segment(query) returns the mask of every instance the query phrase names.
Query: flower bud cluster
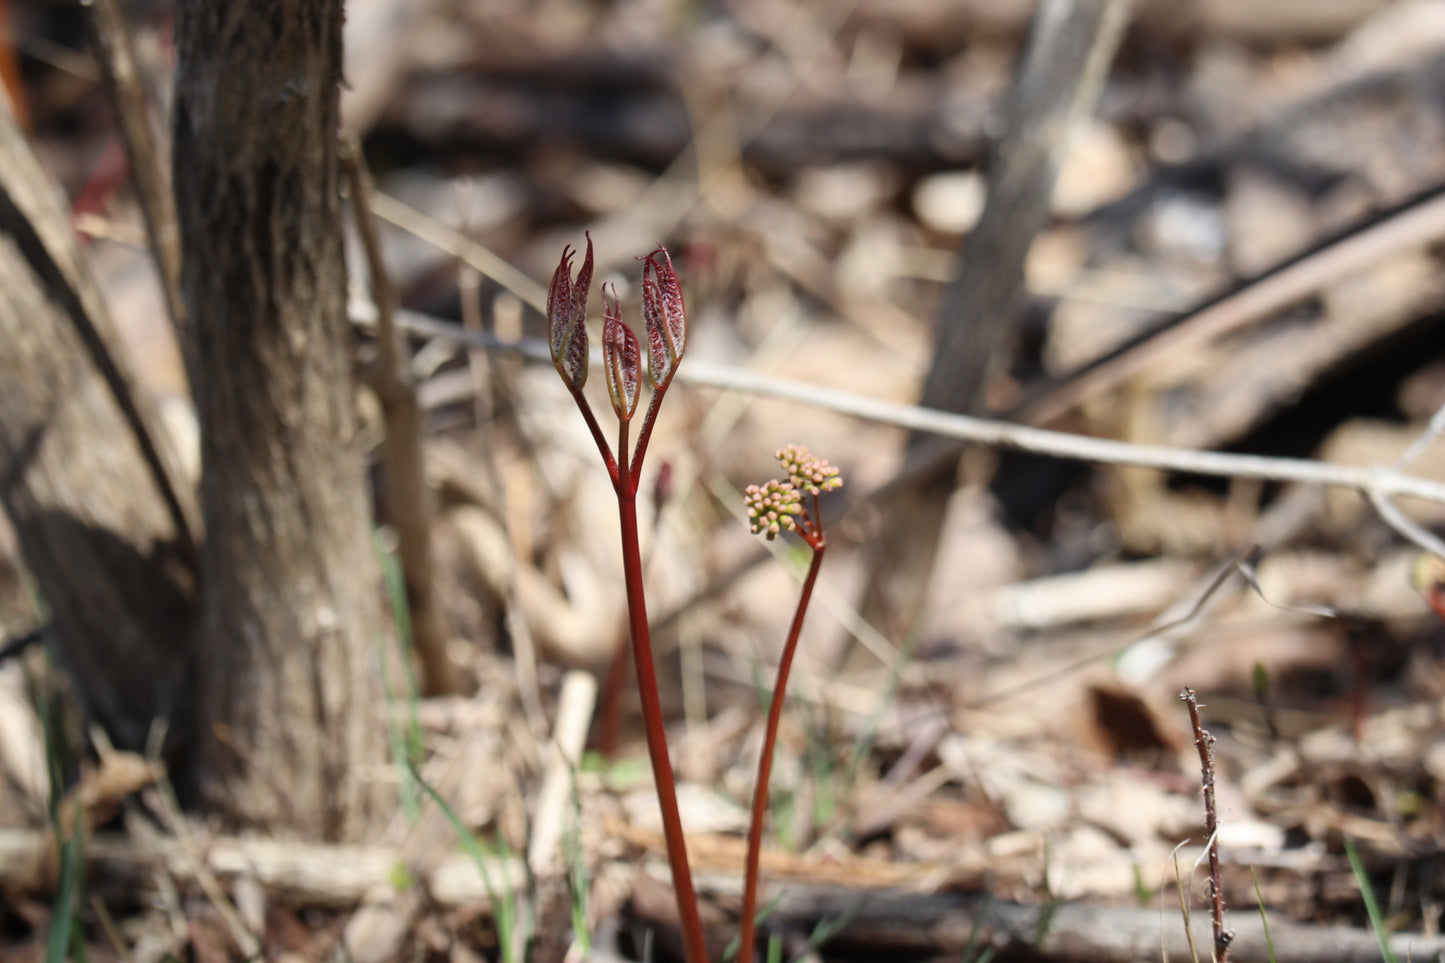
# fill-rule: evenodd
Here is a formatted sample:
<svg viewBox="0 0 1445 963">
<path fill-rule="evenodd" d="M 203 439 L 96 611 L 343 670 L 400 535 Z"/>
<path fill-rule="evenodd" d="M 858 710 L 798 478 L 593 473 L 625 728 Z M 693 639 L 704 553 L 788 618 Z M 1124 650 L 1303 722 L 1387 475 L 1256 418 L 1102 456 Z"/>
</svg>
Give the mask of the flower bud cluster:
<svg viewBox="0 0 1445 963">
<path fill-rule="evenodd" d="M 745 490 L 744 499 L 750 522 L 750 529 L 755 534 L 764 534 L 770 541 L 785 530 L 791 531 L 796 529 L 795 517 L 803 512 L 801 494 L 790 482 L 773 479 L 762 486 L 750 485 Z"/>
<path fill-rule="evenodd" d="M 843 482 L 837 468 L 830 465 L 826 460 L 816 457 L 805 447 L 793 444 L 775 452 L 775 457 L 788 475 L 792 486 L 799 490 L 805 490 L 814 495 L 832 491 L 842 486 Z"/>
</svg>

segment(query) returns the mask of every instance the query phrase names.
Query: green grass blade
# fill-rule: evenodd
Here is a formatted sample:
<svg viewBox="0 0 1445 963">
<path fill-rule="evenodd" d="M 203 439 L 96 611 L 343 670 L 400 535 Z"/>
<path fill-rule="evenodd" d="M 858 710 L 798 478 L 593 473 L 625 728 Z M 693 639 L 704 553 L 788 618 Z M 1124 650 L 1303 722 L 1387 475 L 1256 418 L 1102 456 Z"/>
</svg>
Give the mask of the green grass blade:
<svg viewBox="0 0 1445 963">
<path fill-rule="evenodd" d="M 398 770 L 398 793 L 400 806 L 409 821 L 416 821 L 420 808 L 414 768 L 422 760 L 422 744 L 417 709 L 419 691 L 412 663 L 410 637 L 410 617 L 402 573 L 396 560 L 385 548 L 378 533 L 373 531 L 373 547 L 380 564 L 398 632 L 401 660 L 406 669 L 406 688 L 407 722 L 405 732 L 398 723 L 394 709 L 398 701 L 391 679 L 389 654 L 383 641 L 378 643 L 378 659 L 386 708 L 386 728 L 392 756 Z"/>
<path fill-rule="evenodd" d="M 70 836 L 60 846 L 61 873 L 57 888 L 56 901 L 46 941 L 46 963 L 63 963 L 69 957 L 80 963 L 85 963 L 86 958 L 78 911 L 84 900 L 84 862 L 82 817 L 78 806 Z M 54 826 L 58 839 L 60 830 L 57 821 Z"/>
<path fill-rule="evenodd" d="M 1039 916 L 1036 923 L 1031 944 L 1035 948 L 1041 950 L 1051 930 L 1058 904 L 1052 892 L 1049 877 L 1049 868 L 1051 860 L 1051 848 L 1046 840 L 1043 854 L 1044 870 L 1042 876 L 1042 903 Z"/>
<path fill-rule="evenodd" d="M 47 937 L 45 959 L 47 963 L 65 963 L 75 929 L 76 885 L 76 841 L 72 838 L 64 843 L 61 850 L 61 872 L 54 909 Z"/>
<path fill-rule="evenodd" d="M 1251 866 L 1254 890 L 1256 895 L 1257 903 L 1262 922 L 1264 936 L 1269 959 L 1269 963 L 1277 963 L 1275 948 L 1273 943 L 1258 877 L 1257 871 Z"/>
<path fill-rule="evenodd" d="M 990 894 L 985 900 L 983 906 L 973 922 L 961 959 L 963 963 L 979 963 L 981 958 L 977 954 L 979 941 L 988 917 L 992 913 L 993 903 L 993 898 Z"/>
<path fill-rule="evenodd" d="M 783 944 L 780 937 L 774 935 L 769 938 L 767 957 L 767 963 L 782 963 L 783 951 Z"/>
<path fill-rule="evenodd" d="M 868 903 L 866 895 L 860 897 L 843 913 L 835 917 L 825 917 L 819 920 L 807 940 L 807 947 L 811 950 L 819 949 L 850 924 Z"/>
<path fill-rule="evenodd" d="M 503 963 L 520 963 L 515 954 L 516 914 L 515 900 L 510 887 L 497 888 L 487 867 L 487 858 L 475 836 L 445 799 L 411 767 L 412 771 L 412 777 L 427 796 L 433 800 L 458 836 L 462 846 L 477 868 L 492 906 Z M 503 843 L 502 856 L 506 857 L 506 849 Z"/>
<path fill-rule="evenodd" d="M 1387 963 L 1398 963 L 1389 944 L 1388 935 L 1375 893 L 1362 861 L 1353 842 L 1349 837 L 1344 837 L 1344 847 L 1363 899 L 1369 920 L 1379 942 L 1382 958 Z"/>
<path fill-rule="evenodd" d="M 581 806 L 574 773 L 573 774 L 571 800 L 573 819 L 564 836 L 564 853 L 568 866 L 568 884 L 571 901 L 571 916 L 574 939 L 583 959 L 589 959 L 593 953 L 587 921 L 587 902 L 590 889 L 584 851 L 581 839 Z"/>
<path fill-rule="evenodd" d="M 767 904 L 759 909 L 756 915 L 756 924 L 760 927 L 772 914 L 781 903 L 781 894 L 776 896 Z M 734 935 L 725 950 L 722 959 L 722 963 L 729 963 L 736 958 L 741 948 L 739 935 Z"/>
<path fill-rule="evenodd" d="M 378 535 L 374 533 L 373 539 L 381 564 L 389 599 L 397 627 L 408 702 L 407 748 L 409 761 L 420 763 L 424 750 L 417 708 L 419 698 L 419 686 L 414 663 L 410 610 L 406 592 L 404 574 L 399 562 L 393 554 L 385 550 Z"/>
</svg>

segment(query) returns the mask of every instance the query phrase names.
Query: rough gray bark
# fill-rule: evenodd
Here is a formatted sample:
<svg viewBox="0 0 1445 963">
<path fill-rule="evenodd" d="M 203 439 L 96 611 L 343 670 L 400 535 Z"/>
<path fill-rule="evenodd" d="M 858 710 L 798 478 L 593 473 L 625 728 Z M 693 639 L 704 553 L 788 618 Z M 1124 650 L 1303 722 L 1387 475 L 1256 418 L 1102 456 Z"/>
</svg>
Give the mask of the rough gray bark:
<svg viewBox="0 0 1445 963">
<path fill-rule="evenodd" d="M 173 158 L 183 252 L 183 292 L 191 336 L 192 383 L 202 430 L 202 501 L 207 537 L 202 559 L 205 590 L 197 664 L 198 714 L 193 772 L 203 802 L 235 824 L 290 830 L 313 838 L 356 839 L 368 826 L 372 795 L 361 770 L 383 757 L 377 649 L 382 633 L 375 560 L 369 543 L 363 464 L 356 437 L 352 340 L 347 323 L 339 198 L 338 95 L 342 58 L 342 0 L 190 0 L 177 6 L 177 72 Z"/>
<path fill-rule="evenodd" d="M 89 720 L 101 725 L 118 747 L 144 749 L 154 719 L 183 717 L 196 583 L 189 518 L 195 515 L 192 495 L 166 453 L 165 437 L 144 395 L 138 393 L 101 298 L 89 280 L 56 185 L 43 170 L 7 111 L 0 110 L 0 345 L 0 502 L 17 532 L 22 555 L 52 616 L 50 639 Z"/>
<path fill-rule="evenodd" d="M 988 196 L 979 223 L 961 249 L 955 278 L 945 289 L 939 309 L 934 356 L 920 404 L 950 413 L 985 414 L 984 388 L 1006 354 L 1022 298 L 1024 261 L 1033 239 L 1046 222 L 1061 151 L 1075 119 L 1093 107 L 1126 20 L 1129 0 L 1043 0 L 1039 7 L 1005 119 L 1006 129 L 990 171 Z M 908 441 L 908 459 L 930 458 L 935 465 L 897 492 L 888 505 L 871 580 L 859 611 L 894 640 L 909 637 L 923 608 L 948 496 L 954 491 L 958 449 L 916 432 Z"/>
</svg>

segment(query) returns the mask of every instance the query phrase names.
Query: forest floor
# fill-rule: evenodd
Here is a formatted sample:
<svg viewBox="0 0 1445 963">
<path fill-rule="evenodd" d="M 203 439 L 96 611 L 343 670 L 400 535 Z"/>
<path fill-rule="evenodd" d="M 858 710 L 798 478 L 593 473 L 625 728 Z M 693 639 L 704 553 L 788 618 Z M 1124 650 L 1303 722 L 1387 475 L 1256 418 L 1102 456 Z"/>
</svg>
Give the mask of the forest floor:
<svg viewBox="0 0 1445 963">
<path fill-rule="evenodd" d="M 1369 500 L 1345 488 L 968 449 L 947 514 L 924 610 L 878 625 L 857 614 L 908 440 L 892 414 L 839 412 L 835 395 L 914 405 L 931 359 L 938 296 L 988 196 L 988 154 L 1033 6 L 1020 0 L 663 2 L 350 0 L 346 113 L 375 176 L 387 263 L 412 332 L 437 512 L 438 590 L 467 695 L 417 700 L 399 682 L 389 707 L 396 744 L 449 807 L 439 809 L 402 766 L 364 774 L 403 799 L 390 826 L 366 847 L 220 837 L 180 816 L 153 767 L 102 753 L 72 794 L 95 819 L 83 889 L 64 882 L 64 857 L 23 868 L 17 856 L 48 830 L 35 695 L 51 674 L 37 649 L 0 667 L 0 962 L 43 959 L 56 913 L 77 916 L 89 959 L 677 959 L 676 920 L 631 671 L 610 671 L 626 633 L 615 503 L 591 439 L 552 367 L 511 351 L 467 350 L 451 332 L 463 321 L 494 342 L 544 336 L 538 300 L 564 246 L 595 243 L 599 270 L 634 314 L 638 257 L 666 242 L 682 275 L 691 324 L 687 356 L 660 418 L 641 495 L 649 599 L 692 859 L 719 958 L 735 929 L 748 807 L 769 687 L 807 556 L 748 534 L 741 491 L 776 474 L 773 451 L 798 442 L 840 467 L 847 484 L 828 499 L 830 548 L 788 695 L 763 864 L 769 931 L 786 960 L 1158 960 L 1210 955 L 1200 761 L 1181 689 L 1195 689 L 1214 745 L 1224 900 L 1237 961 L 1384 959 L 1367 911 L 1372 898 L 1401 958 L 1445 953 L 1445 631 L 1437 568 L 1419 560 L 1445 505 L 1423 499 Z M 1027 302 L 987 394 L 999 418 L 1142 445 L 1376 466 L 1441 479 L 1445 456 L 1431 419 L 1445 404 L 1445 209 L 1445 1 L 1240 4 L 1139 2 L 1096 107 L 1069 139 L 1047 223 L 1028 253 Z M 10 0 L 37 145 L 63 183 L 148 386 L 185 422 L 184 382 L 130 198 L 114 171 L 118 147 L 77 8 Z M 34 625 L 20 562 L 6 534 L 6 627 Z M 134 26 L 162 88 L 166 61 L 163 4 Z M 1114 353 L 1125 360 L 1061 402 L 1093 361 Z M 368 430 L 380 440 L 375 400 L 364 396 Z M 368 300 L 358 247 L 355 297 Z"/>
</svg>

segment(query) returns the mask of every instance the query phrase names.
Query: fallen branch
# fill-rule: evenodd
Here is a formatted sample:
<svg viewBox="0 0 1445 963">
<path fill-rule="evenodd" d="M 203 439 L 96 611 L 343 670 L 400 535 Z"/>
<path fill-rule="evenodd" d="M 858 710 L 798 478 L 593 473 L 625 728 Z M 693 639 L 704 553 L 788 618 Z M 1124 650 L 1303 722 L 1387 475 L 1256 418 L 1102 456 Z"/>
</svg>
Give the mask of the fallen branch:
<svg viewBox="0 0 1445 963">
<path fill-rule="evenodd" d="M 422 450 L 424 431 L 407 348 L 393 321 L 393 294 L 371 209 L 373 190 L 359 142 L 353 138 L 344 138 L 341 155 L 352 205 L 353 217 L 366 259 L 377 315 L 378 362 L 372 383 L 382 410 L 385 429 L 382 450 L 385 481 L 383 492 L 387 516 L 397 535 L 397 555 L 402 570 L 407 609 L 400 631 L 408 635 L 420 665 L 423 695 L 433 696 L 458 693 L 463 685 L 445 647 L 451 632 L 435 593 L 434 564 L 431 531 L 433 499 L 425 478 Z"/>
<path fill-rule="evenodd" d="M 787 885 L 769 919 L 773 929 L 810 931 L 819 920 L 849 918 L 834 938 L 834 945 L 853 947 L 873 958 L 891 958 L 894 954 L 957 953 L 967 946 L 977 919 L 983 918 L 982 933 L 992 946 L 1032 944 L 1043 911 L 1052 914 L 1047 936 L 1031 958 L 1087 963 L 1156 963 L 1160 958 L 1161 923 L 1157 911 L 1083 903 L 1039 907 L 992 900 L 982 893 L 925 893 L 794 881 Z M 398 853 L 394 848 L 303 844 L 282 840 L 201 839 L 199 864 L 196 848 L 169 837 L 139 843 L 127 837 L 100 836 L 86 843 L 92 866 L 107 864 L 103 878 L 149 886 L 157 868 L 183 881 L 194 880 L 200 868 L 225 882 L 249 878 L 280 899 L 349 909 L 397 878 Z M 1270 934 L 1278 963 L 1363 963 L 1380 959 L 1376 936 L 1365 930 L 1297 924 L 1276 915 L 1270 919 Z M 439 907 L 467 906 L 486 911 L 492 904 L 475 866 L 467 855 L 452 853 L 425 878 L 416 881 Z M 0 888 L 25 889 L 33 883 L 29 871 L 54 842 L 47 830 L 0 830 Z M 1251 915 L 1236 920 L 1233 959 L 1238 963 L 1261 963 L 1268 958 L 1261 922 Z M 1390 942 L 1397 954 L 1423 960 L 1445 950 L 1445 937 L 1395 933 Z M 518 893 L 526 882 L 522 860 L 492 858 L 492 879 Z M 1186 938 L 1181 923 L 1166 919 L 1161 936 L 1170 958 L 1187 959 Z M 647 922 L 666 923 L 671 896 L 658 900 L 656 917 L 642 886 L 632 907 Z M 705 891 L 737 893 L 737 876 L 700 876 Z M 1200 943 L 1206 940 L 1210 922 L 1198 917 Z"/>
<path fill-rule="evenodd" d="M 1357 227 L 1267 271 L 1184 316 L 1167 319 L 1162 326 L 1145 331 L 1067 376 L 1063 381 L 1048 388 L 1044 394 L 1017 407 L 1010 415 L 1018 421 L 1040 425 L 1050 424 L 1076 406 L 1099 395 L 1170 355 L 1208 342 L 1277 313 L 1366 268 L 1403 253 L 1437 242 L 1445 233 L 1445 189 L 1435 188 L 1362 227 Z"/>
<path fill-rule="evenodd" d="M 1412 497 L 1445 504 L 1445 484 L 1410 475 L 1389 467 L 1359 467 L 1305 459 L 1245 455 L 1129 443 L 1041 429 L 881 400 L 847 391 L 799 382 L 726 365 L 697 361 L 678 374 L 678 380 L 697 386 L 733 390 L 828 410 L 862 419 L 999 448 L 1017 450 L 1044 456 L 1102 464 L 1122 465 L 1213 476 L 1341 488 L 1393 497 Z M 547 345 L 533 338 L 505 342 L 485 334 L 469 334 L 455 324 L 412 312 L 398 312 L 397 324 L 411 332 L 551 364 Z M 373 312 L 368 308 L 352 310 L 354 321 L 370 325 Z"/>
<path fill-rule="evenodd" d="M 395 848 L 294 843 L 294 841 L 226 838 L 199 841 L 199 860 L 196 845 L 167 836 L 138 843 L 128 837 L 98 836 L 87 841 L 86 852 L 96 878 L 146 884 L 156 867 L 181 880 L 194 880 L 201 869 L 224 881 L 247 877 L 284 899 L 315 905 L 353 908 L 379 888 L 396 883 L 399 854 Z M 0 889 L 30 890 L 45 880 L 40 874 L 54 838 L 47 830 L 0 830 Z M 470 856 L 455 852 L 440 861 L 425 880 L 417 880 L 437 903 L 446 906 L 474 905 L 491 906 L 487 890 Z M 520 892 L 526 871 L 520 860 L 493 858 L 489 870 L 494 882 Z M 93 868 L 100 864 L 107 866 L 103 875 Z"/>
<path fill-rule="evenodd" d="M 840 923 L 828 945 L 861 958 L 881 959 L 954 956 L 980 944 L 1026 950 L 1027 959 L 1076 963 L 1159 963 L 1162 942 L 1167 959 L 1189 959 L 1188 943 L 1182 922 L 1170 918 L 1161 923 L 1157 910 L 1082 903 L 1026 905 L 995 900 L 984 893 L 918 893 L 899 890 L 862 890 L 839 885 L 792 885 L 780 895 L 768 918 L 772 930 L 809 933 L 824 920 Z M 1276 914 L 1268 925 L 1277 963 L 1364 963 L 1380 959 L 1379 942 L 1368 930 L 1296 924 Z M 1231 958 L 1237 963 L 1263 963 L 1271 958 L 1259 917 L 1239 919 Z M 1423 960 L 1445 950 L 1445 937 L 1395 933 L 1390 942 L 1397 954 Z M 667 920 L 664 901 L 644 897 L 633 899 L 633 910 L 647 922 L 663 925 Z M 1201 915 L 1195 919 L 1197 942 L 1208 946 L 1210 919 Z M 1049 914 L 1043 941 L 1035 943 L 1043 914 Z"/>
</svg>

